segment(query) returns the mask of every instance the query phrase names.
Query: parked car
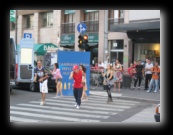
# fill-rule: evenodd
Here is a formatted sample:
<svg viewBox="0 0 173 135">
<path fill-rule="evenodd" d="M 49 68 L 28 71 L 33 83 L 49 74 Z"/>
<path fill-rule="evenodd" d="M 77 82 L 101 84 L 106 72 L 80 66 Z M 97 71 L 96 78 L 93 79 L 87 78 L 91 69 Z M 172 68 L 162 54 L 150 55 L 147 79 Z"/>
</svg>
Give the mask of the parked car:
<svg viewBox="0 0 173 135">
<path fill-rule="evenodd" d="M 156 122 L 160 122 L 160 105 L 159 103 L 156 107 L 154 117 Z"/>
</svg>

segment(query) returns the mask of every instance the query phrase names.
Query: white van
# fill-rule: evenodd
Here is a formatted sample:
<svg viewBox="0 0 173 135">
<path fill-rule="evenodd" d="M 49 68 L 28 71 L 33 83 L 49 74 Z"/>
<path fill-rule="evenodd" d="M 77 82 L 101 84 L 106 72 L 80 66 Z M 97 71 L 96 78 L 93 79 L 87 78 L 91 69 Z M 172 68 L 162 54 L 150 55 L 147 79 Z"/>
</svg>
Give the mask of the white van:
<svg viewBox="0 0 173 135">
<path fill-rule="evenodd" d="M 14 38 L 11 36 L 10 37 L 10 45 L 9 49 L 10 57 L 10 93 L 15 85 L 15 81 L 17 73 L 16 74 L 17 70 L 17 54 L 16 47 L 17 49 Z"/>
</svg>

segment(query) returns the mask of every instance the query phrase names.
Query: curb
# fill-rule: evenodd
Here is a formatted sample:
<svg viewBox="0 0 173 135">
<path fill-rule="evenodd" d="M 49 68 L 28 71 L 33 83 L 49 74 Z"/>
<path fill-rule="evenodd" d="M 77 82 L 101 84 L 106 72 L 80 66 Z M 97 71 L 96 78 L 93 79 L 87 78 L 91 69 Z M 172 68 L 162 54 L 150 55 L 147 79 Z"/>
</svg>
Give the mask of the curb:
<svg viewBox="0 0 173 135">
<path fill-rule="evenodd" d="M 122 96 L 122 94 L 115 93 L 111 93 L 113 97 L 115 97 L 119 99 L 123 99 L 137 101 L 151 103 L 155 104 L 159 104 L 160 102 L 160 100 L 155 100 L 143 98 L 130 97 L 126 96 Z M 103 92 L 96 92 L 90 91 L 90 95 L 105 96 L 107 96 L 107 93 Z"/>
</svg>

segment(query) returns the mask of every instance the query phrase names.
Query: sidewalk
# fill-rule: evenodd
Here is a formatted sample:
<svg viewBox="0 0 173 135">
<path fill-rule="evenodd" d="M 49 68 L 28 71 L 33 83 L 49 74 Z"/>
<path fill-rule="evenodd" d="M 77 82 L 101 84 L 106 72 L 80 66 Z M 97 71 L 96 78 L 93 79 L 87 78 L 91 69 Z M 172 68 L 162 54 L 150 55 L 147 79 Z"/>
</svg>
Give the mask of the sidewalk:
<svg viewBox="0 0 173 135">
<path fill-rule="evenodd" d="M 151 102 L 156 104 L 160 102 L 160 94 L 159 90 L 157 93 L 155 93 L 152 91 L 151 93 L 147 93 L 145 89 L 144 91 L 144 86 L 145 85 L 141 84 L 141 90 L 135 89 L 136 90 L 132 90 L 129 88 L 121 88 L 119 93 L 117 88 L 115 93 L 113 88 L 111 89 L 112 97 L 117 97 L 123 99 L 133 100 L 140 101 Z M 98 87 L 98 88 L 94 90 L 90 90 L 90 94 L 93 95 L 107 96 L 107 93 L 104 89 L 103 91 L 103 87 Z"/>
</svg>

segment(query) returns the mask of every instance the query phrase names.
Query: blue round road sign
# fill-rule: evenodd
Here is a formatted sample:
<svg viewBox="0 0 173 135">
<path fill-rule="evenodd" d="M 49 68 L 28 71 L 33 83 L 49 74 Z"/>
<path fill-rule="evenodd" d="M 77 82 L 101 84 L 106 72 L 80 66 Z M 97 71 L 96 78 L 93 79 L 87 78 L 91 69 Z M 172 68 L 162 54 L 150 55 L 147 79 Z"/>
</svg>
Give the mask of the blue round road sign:
<svg viewBox="0 0 173 135">
<path fill-rule="evenodd" d="M 78 23 L 77 29 L 79 33 L 83 33 L 86 32 L 87 26 L 86 28 L 86 24 L 82 23 L 80 23 L 79 25 Z"/>
</svg>

